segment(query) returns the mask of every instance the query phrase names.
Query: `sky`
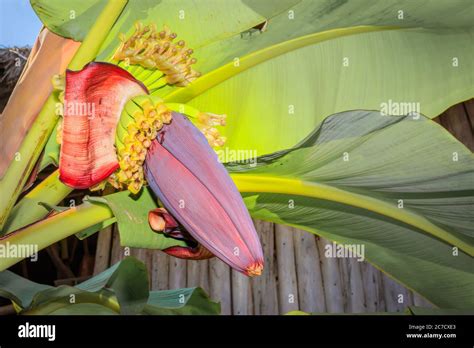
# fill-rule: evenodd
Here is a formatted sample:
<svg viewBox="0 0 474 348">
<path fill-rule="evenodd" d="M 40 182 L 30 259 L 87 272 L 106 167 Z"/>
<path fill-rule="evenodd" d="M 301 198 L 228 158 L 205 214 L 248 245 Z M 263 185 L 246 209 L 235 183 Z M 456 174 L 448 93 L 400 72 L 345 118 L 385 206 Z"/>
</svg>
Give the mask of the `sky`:
<svg viewBox="0 0 474 348">
<path fill-rule="evenodd" d="M 42 24 L 31 7 L 29 0 L 0 0 L 0 46 L 8 47 L 15 46 L 32 46 L 41 28 Z"/>
</svg>

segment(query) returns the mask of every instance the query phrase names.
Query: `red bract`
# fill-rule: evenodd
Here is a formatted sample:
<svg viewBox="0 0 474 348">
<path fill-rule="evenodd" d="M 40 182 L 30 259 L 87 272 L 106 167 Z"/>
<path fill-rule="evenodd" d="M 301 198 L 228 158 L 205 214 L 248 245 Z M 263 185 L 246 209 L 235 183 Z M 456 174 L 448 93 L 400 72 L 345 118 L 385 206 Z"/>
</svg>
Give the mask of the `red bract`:
<svg viewBox="0 0 474 348">
<path fill-rule="evenodd" d="M 163 127 L 148 151 L 145 163 L 145 173 L 148 183 L 167 209 L 191 235 L 199 243 L 215 255 L 235 269 L 247 275 L 259 275 L 263 267 L 263 257 L 261 245 L 249 214 L 237 189 L 223 165 L 218 162 L 217 156 L 202 133 L 183 115 L 174 113 L 171 124 Z M 181 247 L 175 247 L 164 251 L 177 255 Z"/>
<path fill-rule="evenodd" d="M 63 131 L 59 168 L 61 181 L 74 188 L 88 188 L 101 182 L 109 176 L 118 168 L 118 164 L 114 141 L 117 124 L 122 110 L 126 102 L 132 97 L 148 93 L 145 87 L 130 74 L 116 65 L 105 63 L 92 62 L 79 71 L 66 71 L 66 82 L 64 104 Z"/>
<path fill-rule="evenodd" d="M 186 241 L 188 245 L 187 247 L 171 247 L 166 249 L 165 252 L 170 255 L 179 258 L 195 260 L 200 260 L 212 258 L 214 255 L 200 244 L 196 242 L 194 238 L 178 224 L 178 223 L 164 208 L 158 208 L 149 212 L 148 217 L 150 227 L 154 230 L 165 234 L 173 238 Z"/>
</svg>

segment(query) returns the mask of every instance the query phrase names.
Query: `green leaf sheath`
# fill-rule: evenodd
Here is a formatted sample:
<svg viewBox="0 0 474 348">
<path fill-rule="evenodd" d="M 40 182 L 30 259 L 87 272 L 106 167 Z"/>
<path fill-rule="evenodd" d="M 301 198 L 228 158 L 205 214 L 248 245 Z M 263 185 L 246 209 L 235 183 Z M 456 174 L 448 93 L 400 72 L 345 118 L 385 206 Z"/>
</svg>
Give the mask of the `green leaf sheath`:
<svg viewBox="0 0 474 348">
<path fill-rule="evenodd" d="M 72 192 L 72 188 L 59 181 L 59 173 L 57 170 L 36 186 L 17 203 L 12 210 L 10 215 L 4 228 L 5 233 L 11 232 L 44 218 L 49 212 L 47 208 L 39 203 L 46 203 L 50 205 L 58 205 L 68 194 Z"/>
<path fill-rule="evenodd" d="M 40 166 L 39 170 L 41 171 L 45 169 L 48 165 L 53 165 L 58 168 L 59 163 L 59 159 L 60 145 L 57 140 L 57 127 L 55 127 L 48 140 L 45 146 L 44 150 L 44 154 L 41 160 Z"/>
<path fill-rule="evenodd" d="M 168 237 L 164 234 L 155 232 L 150 228 L 148 220 L 148 212 L 158 207 L 156 199 L 147 186 L 137 195 L 135 196 L 128 191 L 124 191 L 100 197 L 89 197 L 85 200 L 95 204 L 105 204 L 109 206 L 116 218 L 120 235 L 121 245 L 125 246 L 138 248 L 165 249 L 174 246 L 186 246 L 185 242 Z"/>
<path fill-rule="evenodd" d="M 47 100 L 42 110 L 36 119 L 23 141 L 18 152 L 18 162 L 15 158 L 11 163 L 0 182 L 0 191 L 2 195 L 0 202 L 0 229 L 2 235 L 6 232 L 3 229 L 10 212 L 21 192 L 42 151 L 42 146 L 46 143 L 58 117 L 55 113 L 55 106 L 58 101 L 53 93 Z"/>
<path fill-rule="evenodd" d="M 117 221 L 122 245 L 132 247 L 156 249 L 164 249 L 174 246 L 186 246 L 185 242 L 168 237 L 163 234 L 154 232 L 150 227 L 148 221 L 148 212 L 158 207 L 156 200 L 146 187 L 139 195 L 133 196 L 128 190 L 101 197 L 87 197 L 84 203 L 10 233 L 0 239 L 0 245 L 15 244 L 34 244 L 41 250 L 51 244 L 76 233 L 81 239 L 100 230 L 109 224 Z M 27 197 L 31 200 L 22 200 L 22 211 L 29 207 L 35 212 L 46 215 L 48 211 L 44 204 L 39 206 L 38 202 L 51 201 L 57 186 L 60 194 L 63 188 L 68 189 L 56 179 L 50 188 L 39 190 L 40 196 Z M 23 259 L 10 257 L 0 259 L 0 270 L 4 270 Z M 19 218 L 13 222 L 22 224 L 31 220 L 31 216 L 27 216 L 27 220 Z M 47 179 L 44 184 L 50 184 Z"/>
<path fill-rule="evenodd" d="M 11 233 L 1 238 L 0 242 L 5 248 L 8 244 L 25 245 L 31 245 L 35 246 L 40 250 L 69 236 L 103 222 L 108 219 L 113 218 L 113 213 L 106 205 L 98 204 L 85 203 L 67 210 Z M 4 270 L 25 258 L 23 257 L 2 257 L 0 260 L 0 270 Z"/>
<path fill-rule="evenodd" d="M 51 134 L 58 118 L 56 111 L 56 104 L 58 101 L 54 92 L 48 99 L 36 119 L 23 141 L 18 152 L 20 156 L 18 160 L 14 160 L 10 165 L 5 174 L 0 182 L 0 191 L 5 198 L 0 201 L 0 228 L 2 231 L 8 216 L 41 153 Z M 75 70 L 80 69 L 86 64 L 95 58 L 104 39 L 123 9 L 127 2 L 126 0 L 114 0 L 108 2 L 104 9 L 90 29 L 88 34 L 68 66 L 69 69 Z"/>
</svg>

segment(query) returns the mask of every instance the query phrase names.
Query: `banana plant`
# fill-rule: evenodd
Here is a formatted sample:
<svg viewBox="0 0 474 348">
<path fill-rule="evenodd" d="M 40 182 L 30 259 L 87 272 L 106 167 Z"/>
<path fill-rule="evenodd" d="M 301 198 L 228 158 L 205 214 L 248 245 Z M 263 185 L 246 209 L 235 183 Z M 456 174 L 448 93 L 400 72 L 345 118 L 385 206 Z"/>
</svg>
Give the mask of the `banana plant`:
<svg viewBox="0 0 474 348">
<path fill-rule="evenodd" d="M 123 246 L 161 249 L 177 257 L 200 259 L 215 256 L 246 275 L 258 276 L 264 269 L 261 247 L 249 216 L 295 226 L 342 244 L 364 244 L 368 261 L 439 307 L 464 309 L 474 307 L 473 241 L 474 161 L 472 153 L 432 120 L 449 106 L 474 96 L 472 80 L 473 28 L 468 13 L 469 0 L 445 2 L 384 1 L 367 7 L 368 1 L 358 0 L 331 6 L 328 1 L 301 0 L 269 1 L 125 1 L 73 0 L 66 4 L 58 0 L 31 0 L 32 5 L 48 30 L 65 39 L 82 42 L 63 75 L 56 76 L 53 92 L 21 141 L 7 136 L 9 165 L 0 167 L 0 189 L 6 198 L 0 206 L 2 236 L 0 243 L 35 244 L 42 248 L 77 232 L 87 235 L 117 221 Z M 59 158 L 59 170 L 17 200 L 44 147 L 49 158 Z M 52 207 L 65 198 L 74 188 L 100 190 L 109 184 L 119 192 L 100 197 L 87 197 L 81 205 L 44 218 Z M 20 258 L 5 258 L 0 261 L 2 270 L 18 262 Z M 22 161 L 13 160 L 15 151 L 22 155 Z M 60 54 L 51 52 L 51 59 L 61 59 Z M 223 166 L 216 155 L 224 155 Z M 80 112 L 73 105 L 86 106 Z"/>
</svg>

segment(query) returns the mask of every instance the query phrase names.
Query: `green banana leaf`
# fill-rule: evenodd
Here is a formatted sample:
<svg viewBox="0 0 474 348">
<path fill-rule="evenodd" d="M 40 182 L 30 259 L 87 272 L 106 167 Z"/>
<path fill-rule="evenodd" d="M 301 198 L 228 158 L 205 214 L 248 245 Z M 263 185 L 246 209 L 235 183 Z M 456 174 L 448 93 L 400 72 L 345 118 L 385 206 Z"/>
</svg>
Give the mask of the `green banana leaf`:
<svg viewBox="0 0 474 348">
<path fill-rule="evenodd" d="M 170 290 L 156 291 L 150 291 L 147 302 L 143 310 L 143 314 L 169 315 L 188 314 L 220 314 L 220 304 L 211 301 L 203 289 L 196 287 L 194 288 L 186 288 Z M 130 258 L 126 258 L 105 271 L 94 277 L 76 286 L 79 289 L 90 291 L 97 291 L 104 287 L 110 277 L 115 271 L 120 264 Z"/>
<path fill-rule="evenodd" d="M 78 239 L 81 240 L 85 239 L 94 234 L 100 231 L 118 221 L 115 216 L 111 218 L 94 225 L 90 227 L 75 234 Z M 58 206 L 54 206 L 44 202 L 40 202 L 37 204 L 43 207 L 48 211 L 52 213 L 59 213 L 67 210 L 71 207 Z"/>
<path fill-rule="evenodd" d="M 461 30 L 456 31 L 419 29 L 406 29 L 364 33 L 332 39 L 295 50 L 266 61 L 232 77 L 199 95 L 193 92 L 193 85 L 175 93 L 177 98 L 199 109 L 228 115 L 227 126 L 220 131 L 228 138 L 226 146 L 231 150 L 253 149 L 261 155 L 291 147 L 300 141 L 328 115 L 352 109 L 378 110 L 387 109 L 390 114 L 407 114 L 410 108 L 432 118 L 437 116 L 450 106 L 474 97 L 474 66 L 471 58 L 474 54 L 474 32 Z M 457 57 L 460 64 L 454 68 L 452 64 L 453 57 Z M 187 95 L 186 89 L 192 90 Z M 207 80 L 204 75 L 201 81 Z"/>
<path fill-rule="evenodd" d="M 193 94 L 184 93 L 181 102 L 191 100 L 190 104 L 201 110 L 228 114 L 228 125 L 220 131 L 229 138 L 225 150 L 251 150 L 261 155 L 291 147 L 307 135 L 309 129 L 313 129 L 329 114 L 357 108 L 379 110 L 385 106 L 391 114 L 404 114 L 409 107 L 433 118 L 451 105 L 474 96 L 473 74 L 474 68 L 471 58 L 474 53 L 474 46 L 470 44 L 474 39 L 474 31 L 448 31 L 411 29 L 374 32 L 343 37 L 305 47 L 280 56 L 258 65 L 219 84 L 193 99 Z M 447 57 L 456 57 L 461 64 L 455 68 Z M 341 57 L 350 57 L 349 66 L 343 66 Z M 397 52 L 409 52 L 401 55 Z"/>
<path fill-rule="evenodd" d="M 117 221 L 120 237 L 120 242 L 122 246 L 141 248 L 159 249 L 163 250 L 172 246 L 186 246 L 186 242 L 168 237 L 161 233 L 154 232 L 150 227 L 148 221 L 148 212 L 158 207 L 156 199 L 153 197 L 148 188 L 144 188 L 138 195 L 134 196 L 128 191 L 124 191 L 100 197 L 86 197 L 85 200 L 94 204 L 107 204 L 113 212 Z M 91 228 L 86 234 L 86 236 L 102 229 L 105 226 L 97 226 L 97 228 Z M 81 234 L 83 236 L 84 230 Z"/>
<path fill-rule="evenodd" d="M 143 311 L 143 314 L 158 315 L 213 315 L 220 314 L 221 311 L 219 303 L 212 302 L 203 289 L 199 288 L 183 288 L 185 289 L 156 291 L 151 291 L 148 302 Z"/>
<path fill-rule="evenodd" d="M 4 271 L 0 273 L 0 297 L 7 298 L 13 302 L 18 306 L 22 308 L 26 308 L 30 306 L 36 293 L 52 288 L 50 286 L 36 283 L 25 278 L 21 277 L 14 273 L 10 271 Z"/>
<path fill-rule="evenodd" d="M 255 150 L 261 155 L 291 147 L 302 139 L 328 115 L 352 109 L 380 110 L 382 103 L 416 103 L 424 115 L 434 117 L 453 104 L 471 98 L 474 94 L 472 57 L 474 53 L 472 23 L 467 9 L 473 6 L 469 0 L 424 2 L 391 0 L 374 3 L 368 0 L 344 1 L 229 1 L 208 0 L 190 1 L 135 1 L 131 0 L 105 40 L 97 59 L 109 61 L 118 44 L 119 33 L 132 34 L 136 20 L 161 26 L 168 25 L 195 50 L 194 56 L 199 60 L 195 67 L 205 75 L 186 88 L 167 87 L 154 92 L 173 101 L 190 102 L 200 110 L 228 114 L 229 122 L 223 132 L 228 138 L 228 148 L 232 150 L 245 149 Z M 50 1 L 38 0 L 31 2 L 44 24 L 60 34 L 80 40 L 89 27 L 85 17 L 70 18 L 71 7 L 93 15 L 99 13 L 101 1 L 77 1 L 73 7 L 58 0 Z M 361 25 L 415 27 L 419 29 L 372 32 L 384 28 L 368 27 L 362 30 L 352 28 L 328 34 L 327 30 Z M 153 73 L 158 77 L 162 74 L 135 67 L 125 67 L 142 80 L 148 80 Z M 322 33 L 298 44 L 291 40 L 315 33 Z M 263 33 L 252 27 L 266 20 L 269 24 Z M 241 59 L 240 67 L 234 67 L 234 58 Z M 392 114 L 405 114 L 403 108 L 399 111 L 391 109 Z M 270 52 L 265 50 L 278 43 L 279 47 Z M 258 58 L 248 59 L 244 56 L 255 53 Z M 75 35 L 79 26 L 83 31 L 80 36 Z M 249 67 L 244 66 L 246 59 L 252 61 Z M 74 24 L 75 31 L 67 29 Z"/>
<path fill-rule="evenodd" d="M 41 171 L 50 165 L 54 165 L 55 167 L 59 167 L 59 159 L 60 145 L 57 141 L 57 127 L 55 127 L 46 144 L 44 150 L 39 169 Z"/>
<path fill-rule="evenodd" d="M 142 314 L 170 315 L 191 314 L 220 314 L 220 304 L 211 301 L 203 289 L 197 287 L 193 288 L 186 288 L 170 290 L 156 291 L 150 291 L 147 302 L 143 310 Z M 126 258 L 105 271 L 94 277 L 76 286 L 78 288 L 89 291 L 97 291 L 104 287 L 110 277 L 122 262 L 130 258 Z"/>
<path fill-rule="evenodd" d="M 459 28 L 472 27 L 472 19 L 468 9 L 473 7 L 469 0 L 433 1 L 418 2 L 410 0 L 388 0 L 376 2 L 369 0 L 336 1 L 330 0 L 225 0 L 130 0 L 110 36 L 117 36 L 120 31 L 129 32 L 135 21 L 154 22 L 159 26 L 166 24 L 183 33 L 179 35 L 187 38 L 197 48 L 205 45 L 212 46 L 212 55 L 222 57 L 221 64 L 248 53 L 280 42 L 308 34 L 336 28 L 349 27 L 359 25 L 383 25 L 407 27 L 442 28 Z M 107 0 L 69 0 L 67 3 L 61 0 L 30 0 L 32 6 L 40 19 L 47 28 L 59 35 L 82 42 L 91 24 L 97 17 Z M 257 30 L 250 29 L 266 20 L 270 21 L 264 35 L 260 35 Z M 105 55 L 110 54 L 113 49 L 109 45 L 115 41 L 111 38 L 104 45 Z M 205 62 L 210 65 L 215 63 Z"/>
<path fill-rule="evenodd" d="M 148 274 L 143 263 L 132 257 L 127 257 L 102 273 L 74 287 L 68 286 L 53 287 L 32 282 L 9 271 L 0 272 L 0 296 L 10 299 L 19 310 L 20 314 L 31 315 L 35 314 L 60 315 L 92 315 L 141 314 L 220 314 L 220 305 L 212 302 L 204 291 L 199 288 L 188 288 L 169 291 L 155 291 L 149 292 Z"/>
<path fill-rule="evenodd" d="M 56 0 L 51 1 L 37 0 L 30 0 L 31 5 L 37 15 L 43 23 L 49 30 L 58 35 L 66 38 L 70 38 L 76 41 L 83 41 L 89 29 L 96 20 L 99 15 L 106 4 L 108 0 L 96 0 L 92 1 L 82 0 L 70 0 L 66 1 Z"/>
<path fill-rule="evenodd" d="M 228 164 L 228 168 L 253 217 L 298 227 L 345 245 L 364 245 L 365 258 L 386 273 L 441 308 L 474 308 L 474 242 L 474 208 L 474 155 L 439 125 L 422 116 L 384 116 L 374 111 L 349 111 L 329 117 L 303 142 L 293 149 L 259 158 L 255 167 L 250 164 Z"/>
</svg>

